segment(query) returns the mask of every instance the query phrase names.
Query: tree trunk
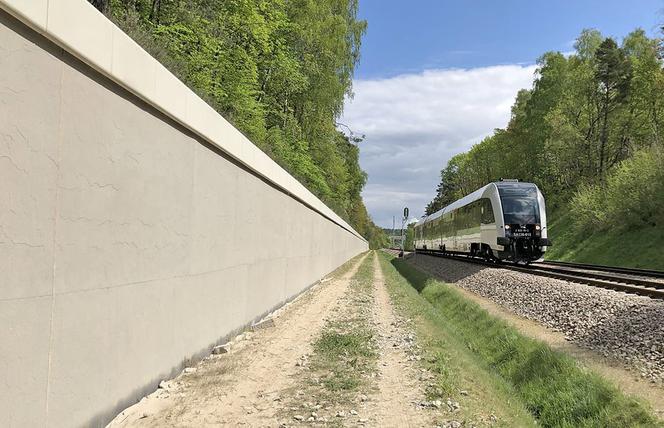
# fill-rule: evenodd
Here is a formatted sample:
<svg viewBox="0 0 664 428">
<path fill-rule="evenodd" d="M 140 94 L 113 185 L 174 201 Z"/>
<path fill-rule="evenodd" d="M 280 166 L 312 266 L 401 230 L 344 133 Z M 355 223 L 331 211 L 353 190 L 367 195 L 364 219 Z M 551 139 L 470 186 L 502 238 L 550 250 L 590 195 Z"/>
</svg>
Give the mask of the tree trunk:
<svg viewBox="0 0 664 428">
<path fill-rule="evenodd" d="M 607 90 L 605 97 L 605 102 L 603 114 L 603 120 L 601 133 L 600 138 L 600 144 L 599 169 L 600 181 L 604 183 L 605 173 L 604 175 L 605 161 L 605 155 L 608 137 L 608 124 L 609 102 L 609 91 Z"/>
<path fill-rule="evenodd" d="M 159 24 L 160 15 L 161 1 L 162 0 L 153 0 L 149 17 L 149 20 L 156 23 L 157 24 Z"/>
</svg>

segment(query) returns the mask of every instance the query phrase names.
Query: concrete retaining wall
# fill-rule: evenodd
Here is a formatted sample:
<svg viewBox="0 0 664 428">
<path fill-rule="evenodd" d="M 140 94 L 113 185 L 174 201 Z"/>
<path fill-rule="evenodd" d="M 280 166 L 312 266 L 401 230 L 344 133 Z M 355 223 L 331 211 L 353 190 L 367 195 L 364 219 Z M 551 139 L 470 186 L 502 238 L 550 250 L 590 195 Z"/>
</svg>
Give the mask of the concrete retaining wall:
<svg viewBox="0 0 664 428">
<path fill-rule="evenodd" d="M 82 0 L 0 0 L 0 273 L 0 426 L 99 426 L 110 420 L 115 414 L 181 368 L 186 359 L 202 355 L 223 338 L 291 298 L 353 256 L 367 249 L 366 241 L 194 95 Z M 106 71 L 87 52 L 103 57 L 110 52 L 114 65 Z M 95 42 L 96 51 L 87 50 L 86 44 Z M 111 37 L 108 45 L 104 35 L 107 28 Z M 60 23 L 65 15 L 71 25 Z"/>
</svg>

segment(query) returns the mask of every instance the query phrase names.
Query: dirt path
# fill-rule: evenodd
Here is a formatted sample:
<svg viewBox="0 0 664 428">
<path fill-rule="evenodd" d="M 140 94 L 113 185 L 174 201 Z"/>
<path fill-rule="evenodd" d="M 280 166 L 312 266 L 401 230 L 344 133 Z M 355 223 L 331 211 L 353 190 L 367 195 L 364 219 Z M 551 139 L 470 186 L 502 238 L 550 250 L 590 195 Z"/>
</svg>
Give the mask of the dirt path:
<svg viewBox="0 0 664 428">
<path fill-rule="evenodd" d="M 423 373 L 418 363 L 419 351 L 411 324 L 396 313 L 386 287 L 385 280 L 376 253 L 370 253 L 355 261 L 346 271 L 326 279 L 290 304 L 273 314 L 274 326 L 238 336 L 230 345 L 230 353 L 210 356 L 175 379 L 163 383 L 157 391 L 120 414 L 109 426 L 114 427 L 162 427 L 221 426 L 286 427 L 308 425 L 399 427 L 432 427 L 441 410 L 426 403 L 425 385 L 431 374 Z M 368 352 L 367 357 L 350 357 L 336 346 L 323 356 L 319 346 L 324 337 L 335 337 L 340 346 L 350 346 L 348 340 L 363 336 L 368 338 L 352 345 L 363 349 L 348 348 L 348 352 Z M 344 382 L 357 383 L 358 387 L 345 387 L 335 391 Z"/>
<path fill-rule="evenodd" d="M 378 335 L 378 346 L 380 350 L 379 363 L 378 393 L 375 399 L 376 406 L 374 415 L 371 419 L 376 422 L 376 426 L 387 427 L 412 427 L 433 426 L 432 415 L 417 405 L 424 400 L 425 395 L 418 381 L 418 373 L 404 348 L 411 347 L 413 340 L 413 333 L 407 333 L 403 327 L 403 321 L 398 318 L 395 313 L 385 285 L 384 277 L 376 256 L 374 256 L 374 318 Z"/>
<path fill-rule="evenodd" d="M 207 426 L 212 425 L 239 426 L 279 426 L 278 414 L 283 408 L 282 395 L 288 395 L 295 387 L 296 361 L 302 355 L 310 352 L 310 343 L 320 332 L 326 318 L 336 303 L 347 291 L 350 280 L 366 255 L 340 277 L 323 281 L 274 316 L 274 327 L 242 335 L 231 345 L 231 353 L 204 360 L 198 367 L 195 373 L 182 375 L 137 404 L 126 410 L 113 421 L 109 426 Z"/>
</svg>

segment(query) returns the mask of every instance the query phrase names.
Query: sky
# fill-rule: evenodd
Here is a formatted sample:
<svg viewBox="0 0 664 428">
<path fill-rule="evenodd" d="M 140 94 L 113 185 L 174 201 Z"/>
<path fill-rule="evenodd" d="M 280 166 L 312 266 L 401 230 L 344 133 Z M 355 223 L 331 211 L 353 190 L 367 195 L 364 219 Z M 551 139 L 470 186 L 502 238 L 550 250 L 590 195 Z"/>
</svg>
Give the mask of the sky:
<svg viewBox="0 0 664 428">
<path fill-rule="evenodd" d="M 449 0 L 360 0 L 360 19 L 368 20 L 368 30 L 362 42 L 360 63 L 356 69 L 353 87 L 354 96 L 346 102 L 340 130 L 366 136 L 360 144 L 360 164 L 369 177 L 362 196 L 372 218 L 381 227 L 392 227 L 392 216 L 400 217 L 403 207 L 408 206 L 412 217 L 419 218 L 434 195 L 440 172 L 449 158 L 468 149 L 498 128 L 504 128 L 509 120 L 510 108 L 519 89 L 532 87 L 537 58 L 547 51 L 572 52 L 575 39 L 584 28 L 593 28 L 619 40 L 637 27 L 643 28 L 650 36 L 659 36 L 658 23 L 664 22 L 664 0 L 567 0 L 563 1 L 523 0 Z"/>
</svg>

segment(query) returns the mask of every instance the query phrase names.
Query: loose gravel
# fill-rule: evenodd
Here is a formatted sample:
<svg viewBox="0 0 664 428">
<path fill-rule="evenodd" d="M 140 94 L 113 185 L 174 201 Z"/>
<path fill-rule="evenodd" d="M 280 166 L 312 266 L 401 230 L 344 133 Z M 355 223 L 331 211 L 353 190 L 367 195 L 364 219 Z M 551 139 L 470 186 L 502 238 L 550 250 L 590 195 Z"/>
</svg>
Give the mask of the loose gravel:
<svg viewBox="0 0 664 428">
<path fill-rule="evenodd" d="M 598 352 L 606 357 L 618 360 L 640 373 L 642 377 L 656 383 L 664 384 L 664 301 L 615 291 L 507 270 L 418 254 L 408 258 L 411 263 L 451 283 L 490 299 L 518 315 L 540 322 L 556 331 L 564 332 L 566 339 Z"/>
</svg>

